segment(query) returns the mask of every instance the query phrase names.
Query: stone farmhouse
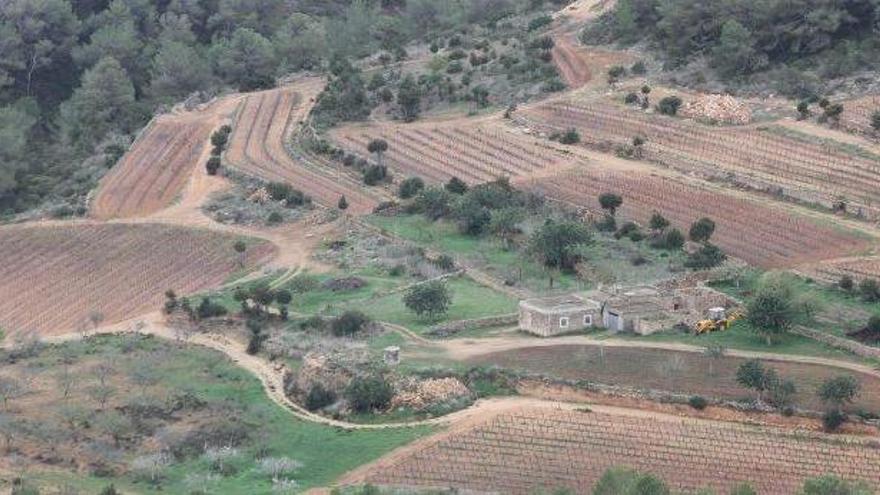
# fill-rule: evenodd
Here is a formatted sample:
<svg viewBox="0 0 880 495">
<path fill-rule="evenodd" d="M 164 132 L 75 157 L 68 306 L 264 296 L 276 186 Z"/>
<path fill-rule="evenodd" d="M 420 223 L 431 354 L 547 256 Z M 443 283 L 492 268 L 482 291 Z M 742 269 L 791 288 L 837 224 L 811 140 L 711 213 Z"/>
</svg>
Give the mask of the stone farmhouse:
<svg viewBox="0 0 880 495">
<path fill-rule="evenodd" d="M 614 332 L 622 332 L 648 335 L 680 324 L 691 325 L 705 317 L 709 309 L 719 307 L 731 307 L 737 304 L 727 296 L 706 286 L 664 289 L 646 286 L 595 291 L 586 293 L 522 300 L 519 305 L 519 326 L 521 330 L 543 337 L 548 337 L 595 328 L 604 328 Z"/>
</svg>

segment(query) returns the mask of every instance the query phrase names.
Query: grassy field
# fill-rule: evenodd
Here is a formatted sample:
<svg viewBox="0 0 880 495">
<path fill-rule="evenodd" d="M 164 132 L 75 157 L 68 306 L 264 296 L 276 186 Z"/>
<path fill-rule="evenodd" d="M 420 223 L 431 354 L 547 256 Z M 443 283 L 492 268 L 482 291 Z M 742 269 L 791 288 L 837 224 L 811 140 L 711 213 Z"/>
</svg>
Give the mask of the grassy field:
<svg viewBox="0 0 880 495">
<path fill-rule="evenodd" d="M 68 486 L 92 494 L 112 482 L 128 493 L 190 493 L 198 487 L 207 487 L 210 494 L 273 493 L 270 477 L 259 469 L 257 454 L 294 459 L 303 465 L 290 476 L 300 489 L 325 485 L 352 468 L 375 459 L 394 448 L 431 432 L 428 428 L 396 429 L 377 431 L 347 431 L 297 420 L 266 397 L 258 380 L 216 352 L 192 346 L 182 346 L 147 337 L 100 337 L 84 342 L 44 348 L 39 354 L 5 366 L 0 374 L 7 380 L 31 375 L 35 384 L 24 399 L 12 401 L 2 418 L 41 426 L 32 433 L 24 426 L 13 447 L 18 455 L 26 460 L 25 479 L 36 486 L 57 488 Z M 185 392 L 199 407 L 166 409 L 145 420 L 139 417 L 118 448 L 107 448 L 108 438 L 98 425 L 102 416 L 118 410 L 125 417 L 139 399 L 150 398 L 154 407 L 167 408 L 168 400 Z M 247 437 L 235 440 L 237 455 L 227 461 L 232 468 L 219 473 L 216 465 L 198 451 L 208 444 L 211 430 L 236 431 L 230 425 L 241 426 Z M 133 458 L 165 448 L 173 452 L 184 442 L 195 449 L 186 455 L 172 457 L 155 484 L 137 478 L 129 469 Z M 115 390 L 106 408 L 100 409 L 88 393 L 97 363 L 111 363 L 114 370 L 109 379 Z M 71 394 L 64 398 L 52 378 L 63 365 L 75 379 Z M 88 473 L 98 459 L 91 452 L 108 452 L 103 462 L 112 466 L 113 475 L 100 477 Z M 70 427 L 60 421 L 75 406 L 87 419 Z M 47 459 L 61 458 L 50 467 L 32 459 L 38 454 Z M 149 385 L 143 386 L 145 373 L 150 374 Z"/>
<path fill-rule="evenodd" d="M 459 261 L 478 267 L 502 280 L 514 280 L 532 290 L 539 291 L 550 289 L 550 277 L 553 277 L 553 289 L 573 289 L 578 287 L 578 282 L 575 277 L 555 270 L 548 271 L 516 250 L 506 249 L 499 240 L 487 237 L 474 237 L 461 234 L 453 223 L 442 221 L 432 222 L 419 215 L 400 215 L 392 217 L 374 216 L 368 218 L 369 222 L 378 227 L 407 241 L 451 255 Z"/>
</svg>

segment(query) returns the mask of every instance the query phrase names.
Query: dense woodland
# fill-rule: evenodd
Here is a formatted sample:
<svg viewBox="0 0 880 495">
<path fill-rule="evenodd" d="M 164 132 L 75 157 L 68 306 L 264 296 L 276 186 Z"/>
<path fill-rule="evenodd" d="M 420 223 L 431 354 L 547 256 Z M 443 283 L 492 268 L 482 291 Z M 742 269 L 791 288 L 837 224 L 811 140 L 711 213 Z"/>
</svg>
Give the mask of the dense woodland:
<svg viewBox="0 0 880 495">
<path fill-rule="evenodd" d="M 620 0 L 615 9 L 604 16 L 600 22 L 584 31 L 582 38 L 587 43 L 615 41 L 628 44 L 646 41 L 667 57 L 667 69 L 705 59 L 721 80 L 733 84 L 743 82 L 756 73 L 769 73 L 777 89 L 792 96 L 807 97 L 817 90 L 825 80 L 852 74 L 869 68 L 876 69 L 880 59 L 880 0 L 718 0 L 714 1 L 690 0 Z"/>
<path fill-rule="evenodd" d="M 359 59 L 384 53 L 393 60 L 405 60 L 407 43 L 429 40 L 477 26 L 493 29 L 498 21 L 515 13 L 543 8 L 545 0 L 463 0 L 438 2 L 429 0 L 7 0 L 0 2 L 0 216 L 23 211 L 48 202 L 57 216 L 82 213 L 81 199 L 126 150 L 133 134 L 158 110 L 198 92 L 203 98 L 224 90 L 254 90 L 274 85 L 277 77 L 303 70 L 322 71 L 330 68 L 335 77 L 332 107 L 344 107 L 353 101 L 352 115 L 340 115 L 345 118 L 360 118 L 365 82 L 351 64 Z M 545 4 L 554 8 L 565 1 L 553 0 Z"/>
</svg>

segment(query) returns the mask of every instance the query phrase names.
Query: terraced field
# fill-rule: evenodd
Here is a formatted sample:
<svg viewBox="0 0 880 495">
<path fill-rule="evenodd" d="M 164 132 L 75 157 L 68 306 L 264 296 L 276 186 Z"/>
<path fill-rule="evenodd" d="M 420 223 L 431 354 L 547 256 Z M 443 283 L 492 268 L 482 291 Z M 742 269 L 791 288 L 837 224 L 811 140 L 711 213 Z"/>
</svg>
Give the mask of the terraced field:
<svg viewBox="0 0 880 495">
<path fill-rule="evenodd" d="M 366 146 L 373 139 L 381 138 L 388 142 L 389 148 L 385 155 L 385 160 L 392 169 L 405 176 L 418 176 L 429 182 L 440 183 L 456 177 L 470 184 L 488 182 L 501 177 L 515 177 L 528 175 L 541 170 L 566 163 L 568 159 L 540 141 L 494 125 L 456 122 L 435 124 L 353 126 L 334 131 L 332 135 L 335 141 L 349 151 L 364 156 L 368 154 Z"/>
<path fill-rule="evenodd" d="M 286 182 L 303 191 L 324 206 L 335 207 L 341 196 L 345 196 L 349 205 L 349 211 L 357 214 L 370 213 L 379 202 L 364 189 L 363 185 L 331 171 L 312 167 L 303 161 L 293 159 L 285 148 L 285 142 L 311 110 L 313 99 L 322 87 L 312 82 L 265 92 L 255 93 L 245 99 L 237 114 L 233 127 L 233 133 L 226 156 L 227 163 L 233 167 L 266 180 Z"/>
<path fill-rule="evenodd" d="M 507 494 L 527 494 L 567 487 L 577 493 L 588 493 L 606 469 L 616 466 L 626 466 L 658 476 L 674 489 L 688 492 L 707 487 L 724 494 L 742 482 L 749 482 L 760 493 L 796 493 L 806 478 L 832 473 L 846 479 L 862 480 L 879 489 L 877 466 L 880 461 L 880 449 L 869 440 L 847 440 L 819 434 L 796 433 L 784 430 L 714 422 L 636 412 L 584 412 L 543 408 L 531 408 L 501 414 L 482 424 L 446 435 L 441 434 L 434 440 L 370 471 L 365 477 L 367 482 L 383 485 L 448 488 Z"/>
<path fill-rule="evenodd" d="M 875 112 L 880 111 L 880 95 L 870 95 L 864 97 L 843 102 L 844 110 L 840 120 L 841 126 L 850 131 L 854 132 L 874 135 L 876 132 L 871 126 L 871 120 L 872 116 Z"/>
<path fill-rule="evenodd" d="M 10 333 L 33 332 L 45 335 L 75 331 L 88 324 L 91 314 L 100 314 L 104 323 L 113 323 L 162 308 L 165 290 L 172 289 L 182 296 L 221 285 L 232 273 L 253 268 L 273 255 L 276 249 L 268 242 L 252 240 L 243 259 L 232 249 L 237 237 L 204 230 L 153 224 L 117 224 L 113 223 L 58 226 L 0 226 L 0 252 L 4 252 L 4 262 L 0 268 L 0 327 Z"/>
<path fill-rule="evenodd" d="M 604 101 L 556 101 L 526 109 L 516 115 L 519 120 L 528 126 L 547 131 L 559 131 L 570 128 L 578 128 L 584 142 L 589 145 L 607 147 L 629 144 L 636 135 L 647 139 L 644 148 L 645 158 L 690 173 L 696 173 L 704 177 L 737 182 L 762 190 L 828 206 L 842 200 L 848 203 L 852 211 L 858 209 L 869 218 L 880 218 L 880 159 L 846 153 L 818 142 L 808 142 L 754 127 L 742 128 L 717 128 L 679 119 L 650 114 Z"/>
<path fill-rule="evenodd" d="M 132 146 L 123 158 L 102 180 L 91 205 L 91 216 L 98 219 L 129 218 L 149 215 L 170 205 L 182 190 L 208 142 L 212 130 L 210 121 L 193 119 L 182 120 L 172 116 L 164 116 L 157 119 Z"/>
<path fill-rule="evenodd" d="M 646 225 L 654 212 L 659 212 L 685 233 L 693 221 L 705 216 L 713 219 L 718 224 L 713 239 L 725 252 L 752 264 L 767 268 L 793 267 L 801 264 L 850 255 L 870 247 L 869 241 L 839 228 L 824 226 L 790 211 L 731 194 L 690 185 L 667 178 L 635 171 L 605 171 L 592 167 L 581 167 L 554 176 L 532 181 L 523 181 L 521 185 L 567 203 L 599 212 L 598 195 L 612 191 L 623 196 L 623 204 L 618 213 L 619 217 Z"/>
</svg>

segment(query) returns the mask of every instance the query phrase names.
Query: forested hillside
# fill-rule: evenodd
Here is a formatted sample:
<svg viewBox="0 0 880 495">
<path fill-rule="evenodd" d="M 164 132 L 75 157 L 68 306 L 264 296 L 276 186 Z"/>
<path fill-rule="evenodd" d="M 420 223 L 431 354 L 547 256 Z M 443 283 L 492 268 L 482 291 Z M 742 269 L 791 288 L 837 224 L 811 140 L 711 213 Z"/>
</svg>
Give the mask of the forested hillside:
<svg viewBox="0 0 880 495">
<path fill-rule="evenodd" d="M 331 61 L 353 61 L 382 52 L 393 60 L 405 60 L 407 43 L 474 26 L 494 27 L 496 22 L 516 12 L 543 7 L 543 0 L 467 0 L 444 2 L 425 0 L 5 0 L 0 3 L 0 217 L 48 203 L 56 216 L 82 213 L 82 200 L 102 174 L 124 153 L 132 137 L 157 110 L 199 92 L 202 99 L 224 90 L 251 90 L 274 86 L 277 77 L 301 70 L 323 71 Z M 545 3 L 555 7 L 566 2 L 553 0 Z"/>
<path fill-rule="evenodd" d="M 587 43 L 616 41 L 626 45 L 646 40 L 666 57 L 668 69 L 704 59 L 722 81 L 734 84 L 746 82 L 753 74 L 772 71 L 777 89 L 793 96 L 806 97 L 825 80 L 851 74 L 880 64 L 880 0 L 719 0 L 715 1 L 691 0 L 620 0 L 614 9 L 584 31 L 582 39 Z"/>
</svg>

